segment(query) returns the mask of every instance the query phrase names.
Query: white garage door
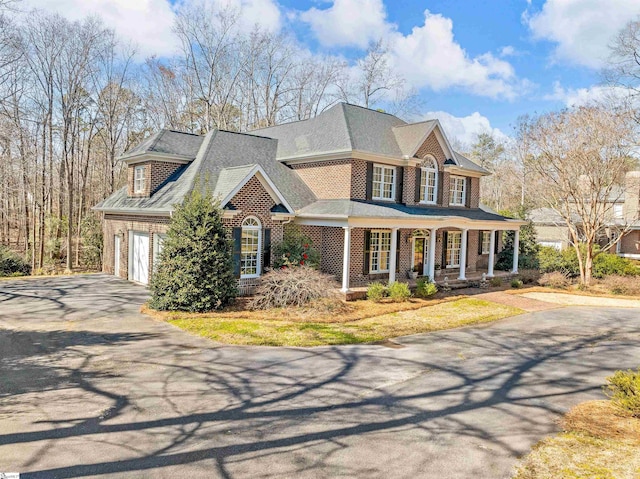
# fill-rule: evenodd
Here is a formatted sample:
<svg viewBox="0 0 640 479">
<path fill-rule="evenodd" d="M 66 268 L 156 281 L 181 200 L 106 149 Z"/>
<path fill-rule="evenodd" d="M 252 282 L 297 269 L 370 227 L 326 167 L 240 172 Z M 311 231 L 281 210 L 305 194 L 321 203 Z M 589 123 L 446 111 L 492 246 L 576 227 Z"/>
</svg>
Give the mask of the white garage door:
<svg viewBox="0 0 640 479">
<path fill-rule="evenodd" d="M 148 282 L 149 264 L 149 235 L 146 233 L 131 231 L 131 238 L 130 271 L 132 280 L 140 283 L 147 284 Z"/>
</svg>

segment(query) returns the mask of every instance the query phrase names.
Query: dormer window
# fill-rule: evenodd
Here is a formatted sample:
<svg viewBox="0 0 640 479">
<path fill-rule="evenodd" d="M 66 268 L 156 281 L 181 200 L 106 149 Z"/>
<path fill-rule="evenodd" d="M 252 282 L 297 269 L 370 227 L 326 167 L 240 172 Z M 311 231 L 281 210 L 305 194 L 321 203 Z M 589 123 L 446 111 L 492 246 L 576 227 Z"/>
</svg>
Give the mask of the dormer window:
<svg viewBox="0 0 640 479">
<path fill-rule="evenodd" d="M 372 190 L 372 199 L 377 200 L 395 200 L 395 167 L 376 164 L 373 165 Z"/>
<path fill-rule="evenodd" d="M 449 204 L 453 206 L 464 206 L 466 199 L 466 178 L 458 176 L 450 176 L 450 199 Z"/>
<path fill-rule="evenodd" d="M 420 186 L 420 197 L 419 199 L 420 203 L 429 204 L 435 204 L 437 196 L 437 167 L 434 158 L 429 158 L 424 161 L 424 166 L 421 167 Z"/>
<path fill-rule="evenodd" d="M 136 166 L 134 172 L 134 193 L 139 194 L 145 192 L 145 166 Z"/>
</svg>

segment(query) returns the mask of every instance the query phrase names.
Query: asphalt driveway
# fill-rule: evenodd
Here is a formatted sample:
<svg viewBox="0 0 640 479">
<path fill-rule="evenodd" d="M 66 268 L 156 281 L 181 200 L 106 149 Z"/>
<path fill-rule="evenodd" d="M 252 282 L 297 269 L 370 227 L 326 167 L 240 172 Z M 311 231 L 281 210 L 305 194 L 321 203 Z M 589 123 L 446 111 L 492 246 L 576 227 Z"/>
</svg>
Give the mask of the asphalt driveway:
<svg viewBox="0 0 640 479">
<path fill-rule="evenodd" d="M 636 368 L 640 363 L 640 309 L 563 308 L 527 314 L 490 325 L 401 338 L 402 349 L 364 345 L 305 349 L 219 346 L 138 313 L 147 293 L 143 288 L 103 274 L 73 277 L 0 282 L 0 472 L 15 471 L 28 478 L 115 477 L 329 478 L 334 477 L 399 478 L 508 478 L 517 459 L 541 437 L 556 430 L 555 419 L 570 406 L 586 399 L 603 397 L 600 387 L 607 375 L 618 368 Z"/>
</svg>

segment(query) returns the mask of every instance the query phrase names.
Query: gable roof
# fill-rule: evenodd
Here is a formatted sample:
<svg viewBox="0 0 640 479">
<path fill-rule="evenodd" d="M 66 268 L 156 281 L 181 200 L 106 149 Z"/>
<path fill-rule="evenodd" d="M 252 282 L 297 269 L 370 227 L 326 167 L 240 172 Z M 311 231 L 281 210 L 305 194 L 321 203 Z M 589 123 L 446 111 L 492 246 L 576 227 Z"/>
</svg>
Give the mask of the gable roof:
<svg viewBox="0 0 640 479">
<path fill-rule="evenodd" d="M 281 202 L 291 209 L 298 209 L 316 200 L 315 196 L 293 170 L 275 160 L 277 142 L 272 139 L 251 135 L 218 130 L 213 130 L 202 138 L 200 149 L 192 162 L 179 168 L 150 198 L 128 198 L 126 186 L 98 204 L 95 209 L 103 211 L 116 211 L 132 213 L 169 214 L 173 209 L 174 205 L 182 202 L 185 196 L 195 188 L 209 189 L 226 201 L 232 199 L 227 197 L 240 183 L 245 182 L 254 174 L 258 174 Z"/>
</svg>

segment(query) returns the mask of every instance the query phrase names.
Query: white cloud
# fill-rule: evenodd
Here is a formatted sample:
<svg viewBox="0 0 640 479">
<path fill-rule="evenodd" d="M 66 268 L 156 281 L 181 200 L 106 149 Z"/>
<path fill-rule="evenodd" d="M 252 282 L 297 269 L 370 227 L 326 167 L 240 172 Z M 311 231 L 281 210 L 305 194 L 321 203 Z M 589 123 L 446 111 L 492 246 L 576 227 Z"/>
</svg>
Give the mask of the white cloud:
<svg viewBox="0 0 640 479">
<path fill-rule="evenodd" d="M 553 88 L 553 93 L 544 96 L 543 99 L 548 100 L 553 100 L 562 102 L 566 107 L 573 107 L 584 106 L 596 102 L 602 102 L 628 99 L 631 91 L 622 87 L 594 85 L 588 88 L 564 88 L 559 82 L 555 82 Z"/>
<path fill-rule="evenodd" d="M 114 29 L 120 38 L 137 44 L 138 57 L 142 58 L 150 55 L 169 56 L 177 52 L 179 43 L 171 31 L 175 17 L 175 8 L 169 0 L 25 0 L 20 6 L 22 10 L 34 8 L 57 13 L 70 20 L 78 20 L 90 15 L 99 15 L 107 26 Z M 257 24 L 270 31 L 278 31 L 281 25 L 280 10 L 276 0 L 207 0 L 206 3 L 222 7 L 228 5 L 241 11 L 241 25 L 248 30 Z M 181 3 L 190 3 L 197 0 L 185 0 Z"/>
<path fill-rule="evenodd" d="M 428 112 L 425 116 L 426 119 L 439 119 L 447 136 L 451 140 L 456 140 L 463 146 L 468 146 L 473 144 L 476 140 L 477 135 L 481 133 L 489 133 L 493 135 L 495 139 L 506 142 L 510 138 L 499 129 L 492 127 L 489 119 L 478 112 L 475 112 L 467 116 L 461 117 L 457 117 L 443 111 Z"/>
<path fill-rule="evenodd" d="M 332 6 L 326 9 L 318 9 L 314 7 L 301 13 L 299 17 L 303 22 L 308 23 L 321 44 L 328 46 L 355 46 L 364 49 L 370 41 L 375 41 L 389 32 L 390 25 L 386 23 L 386 12 L 382 0 L 335 0 Z"/>
<path fill-rule="evenodd" d="M 532 85 L 527 81 L 518 79 L 511 64 L 488 53 L 472 57 L 454 40 L 452 20 L 439 14 L 433 14 L 426 9 L 424 26 L 416 27 L 406 36 L 396 32 L 392 34 L 391 60 L 397 70 L 416 88 L 429 87 L 436 91 L 452 87 L 461 87 L 475 94 L 494 98 L 499 97 L 511 99 L 529 89 Z"/>
<path fill-rule="evenodd" d="M 528 25 L 536 39 L 542 39 L 551 41 L 557 44 L 554 54 L 555 61 L 564 61 L 593 68 L 601 68 L 609 54 L 608 47 L 617 32 L 629 21 L 640 14 L 640 0 L 619 0 L 603 2 L 602 0 L 546 0 L 541 10 L 531 15 L 527 10 L 523 15 L 523 19 Z"/>
</svg>

